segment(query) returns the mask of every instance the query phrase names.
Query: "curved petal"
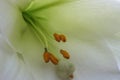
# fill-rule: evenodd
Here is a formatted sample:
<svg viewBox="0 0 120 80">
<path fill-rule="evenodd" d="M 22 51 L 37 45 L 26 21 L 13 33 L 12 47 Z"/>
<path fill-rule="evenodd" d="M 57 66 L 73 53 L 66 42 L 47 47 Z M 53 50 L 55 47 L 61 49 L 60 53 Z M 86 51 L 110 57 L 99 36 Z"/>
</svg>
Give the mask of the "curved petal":
<svg viewBox="0 0 120 80">
<path fill-rule="evenodd" d="M 26 68 L 26 65 L 20 60 L 16 54 L 16 53 L 9 45 L 5 38 L 0 34 L 0 80 L 33 80 L 33 76 L 32 78 L 33 74 L 32 76 L 30 71 L 29 73 L 30 69 L 29 71 L 27 66 Z"/>
<path fill-rule="evenodd" d="M 110 80 L 114 80 L 114 79 L 118 80 L 120 78 L 119 75 L 120 73 L 118 68 L 117 63 L 113 55 L 115 52 L 114 53 L 110 47 L 109 49 L 108 42 L 107 44 L 105 40 L 93 41 L 89 42 L 82 40 L 84 41 L 76 40 L 74 43 L 72 40 L 68 43 L 66 44 L 68 45 L 64 47 L 67 48 L 70 53 L 71 57 L 71 60 L 75 66 L 75 70 L 76 68 L 74 75 L 75 80 L 101 80 L 101 79 L 105 80 L 109 79 Z"/>
<path fill-rule="evenodd" d="M 10 76 L 8 72 L 5 72 L 1 77 L 7 80 L 9 79 L 12 80 L 15 76 L 16 80 L 36 80 L 41 79 L 41 80 L 45 78 L 46 80 L 51 78 L 52 73 L 54 73 L 54 71 L 50 68 L 52 67 L 47 66 L 44 62 L 42 57 L 43 49 L 43 47 L 41 50 L 41 45 L 33 33 L 29 28 L 29 27 L 25 22 L 23 18 L 21 13 L 18 8 L 17 8 L 13 5 L 6 1 L 1 1 L 0 4 L 0 21 L 0 27 L 2 36 L 7 37 L 10 41 L 12 45 L 13 47 L 14 45 L 15 50 L 22 53 L 24 57 L 26 64 L 28 64 L 29 65 L 25 66 L 26 68 L 24 68 L 23 64 L 22 66 L 20 65 L 24 63 L 17 63 L 16 60 L 16 56 L 13 56 L 13 59 L 11 60 L 11 64 L 9 64 L 9 60 L 5 63 L 8 63 L 4 66 L 10 65 L 10 66 L 15 68 L 11 69 L 7 69 L 11 71 L 12 71 L 13 75 L 12 73 Z M 30 69 L 35 75 L 32 74 L 31 76 L 39 77 L 34 79 L 28 76 L 29 72 L 28 73 L 24 73 L 26 70 L 27 67 L 27 70 L 30 66 Z M 50 69 L 49 76 L 48 74 L 47 76 L 49 68 Z M 55 77 L 56 76 L 52 76 L 53 80 Z M 44 77 L 45 73 L 47 77 Z M 2 8 L 3 6 L 4 8 L 4 9 Z M 6 69 L 2 69 L 5 70 L 7 70 Z M 2 59 L 1 62 L 3 61 Z M 2 62 L 1 64 L 3 65 Z M 8 76 L 10 77 L 5 77 Z M 11 55 L 13 55 L 12 53 Z M 51 64 L 50 66 L 52 66 Z M 3 70 L 2 72 L 4 72 Z M 17 78 L 16 76 L 17 74 Z M 2 45 L 1 46 L 2 48 Z M 5 50 L 6 52 L 6 49 Z M 24 79 L 21 79 L 22 78 Z"/>
<path fill-rule="evenodd" d="M 6 0 L 8 1 L 13 5 L 18 7 L 19 9 L 24 10 L 31 2 L 32 1 L 34 0 Z"/>
<path fill-rule="evenodd" d="M 38 40 L 37 40 L 35 36 L 27 24 L 24 20 L 21 12 L 18 8 L 11 4 L 7 1 L 1 1 L 0 4 L 0 25 L 1 33 L 2 35 L 7 37 L 13 46 L 15 47 L 16 51 L 19 51 L 23 53 L 27 53 L 27 51 L 32 49 L 33 50 L 34 50 L 34 46 L 35 46 L 39 47 L 37 46 L 41 45 Z"/>
<path fill-rule="evenodd" d="M 70 3 L 52 7 L 45 9 L 44 9 L 41 11 L 39 11 L 39 10 L 34 13 L 34 15 L 41 16 L 41 15 L 46 16 L 47 16 L 49 24 L 49 28 L 50 26 L 50 25 L 58 31 L 61 32 L 65 33 L 66 32 L 67 34 L 71 33 L 76 37 L 80 37 L 86 36 L 90 34 L 91 34 L 90 36 L 95 34 L 104 36 L 113 35 L 115 33 L 119 32 L 120 28 L 119 26 L 120 24 L 120 17 L 119 19 L 120 10 L 119 12 L 120 7 L 119 2 L 115 0 L 89 0 L 77 0 L 79 1 L 74 1 Z M 79 36 L 78 34 L 79 32 Z"/>
<path fill-rule="evenodd" d="M 94 76 L 94 74 L 99 75 L 104 79 L 108 79 L 109 76 L 112 75 L 112 78 L 109 79 L 115 78 L 113 79 L 117 79 L 120 77 L 115 77 L 113 74 L 118 72 L 117 66 L 115 61 L 113 57 L 110 53 L 112 53 L 103 39 L 103 36 L 107 36 L 112 35 L 120 30 L 119 27 L 119 19 L 118 17 L 120 12 L 118 10 L 120 6 L 117 4 L 120 4 L 112 0 L 108 1 L 109 0 L 103 0 L 99 1 L 95 0 L 89 1 L 80 0 L 80 1 L 66 5 L 62 5 L 57 7 L 51 8 L 45 10 L 40 12 L 36 12 L 34 15 L 38 16 L 43 15 L 48 18 L 48 22 L 47 24 L 49 29 L 51 28 L 56 30 L 53 30 L 53 31 L 66 33 L 71 41 L 68 41 L 68 46 L 64 46 L 70 51 L 72 56 L 71 60 L 75 63 L 76 68 L 75 79 L 78 80 L 80 79 L 80 73 L 82 78 L 88 80 L 85 76 L 88 74 Z M 38 40 L 37 40 L 29 29 L 26 30 L 26 27 L 28 27 L 23 19 L 22 15 L 21 14 L 17 8 L 5 1 L 4 1 L 0 3 L 1 7 L 5 7 L 5 9 L 1 9 L 1 14 L 0 19 L 2 20 L 0 26 L 2 26 L 1 28 L 1 32 L 6 34 L 9 35 L 14 34 L 16 35 L 12 36 L 12 40 L 11 40 L 20 52 L 25 53 L 24 55 L 27 63 L 28 61 L 29 63 L 33 73 L 35 74 L 36 80 L 43 79 L 48 80 L 51 78 L 52 80 L 56 80 L 56 78 L 54 74 L 54 69 L 49 66 L 53 66 L 50 64 L 46 65 L 43 61 L 41 52 L 42 53 L 43 52 L 40 45 Z M 22 35 L 23 39 L 21 39 L 21 36 L 24 31 L 27 35 L 23 36 Z M 93 77 L 90 79 L 94 80 L 98 77 Z M 12 27 L 16 27 L 14 31 L 12 31 Z M 107 77 L 104 76 L 103 73 L 106 73 Z M 15 72 L 17 72 L 18 69 L 15 69 Z M 19 72 L 23 74 L 21 70 Z M 20 76 L 19 75 L 18 80 L 19 80 Z M 15 23 L 15 22 L 19 22 L 20 23 Z M 115 25 L 115 28 L 112 26 Z M 46 75 L 50 73 L 50 75 Z M 12 13 L 12 18 L 11 16 Z M 7 27 L 10 26 L 9 28 Z M 47 71 L 50 70 L 49 72 Z M 11 75 L 12 76 L 15 74 Z"/>
<path fill-rule="evenodd" d="M 108 38 L 106 42 L 107 42 L 108 46 L 111 50 L 112 51 L 115 58 L 116 59 L 119 70 L 120 70 L 120 53 L 119 55 L 120 51 L 119 48 L 120 50 L 120 37 L 116 35 L 111 38 Z"/>
</svg>

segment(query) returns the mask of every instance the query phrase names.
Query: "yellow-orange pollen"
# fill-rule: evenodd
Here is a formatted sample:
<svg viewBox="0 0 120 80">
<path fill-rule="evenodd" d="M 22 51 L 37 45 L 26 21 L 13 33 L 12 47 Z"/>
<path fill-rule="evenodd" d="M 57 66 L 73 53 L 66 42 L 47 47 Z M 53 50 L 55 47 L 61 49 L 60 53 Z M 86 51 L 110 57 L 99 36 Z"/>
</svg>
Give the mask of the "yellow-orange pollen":
<svg viewBox="0 0 120 80">
<path fill-rule="evenodd" d="M 59 61 L 58 60 L 55 56 L 50 53 L 50 58 L 51 62 L 55 65 L 57 65 Z"/>
<path fill-rule="evenodd" d="M 54 33 L 53 35 L 56 41 L 58 42 L 63 41 L 61 42 L 66 42 L 66 36 L 62 34 L 60 34 Z"/>
<path fill-rule="evenodd" d="M 69 53 L 66 51 L 61 49 L 60 52 L 63 56 L 64 58 L 69 59 L 70 57 Z"/>
<path fill-rule="evenodd" d="M 73 79 L 74 77 L 74 75 L 72 74 L 68 76 Z"/>
<path fill-rule="evenodd" d="M 61 41 L 66 42 L 66 38 L 65 35 L 61 34 L 60 37 Z"/>
<path fill-rule="evenodd" d="M 48 52 L 44 52 L 43 57 L 44 55 L 44 60 L 47 64 L 49 62 L 50 58 L 50 56 Z"/>
<path fill-rule="evenodd" d="M 57 65 L 59 61 L 52 53 L 48 52 L 46 48 L 45 47 L 45 51 L 43 55 L 44 56 L 44 60 L 47 64 L 50 60 L 54 65 Z"/>
<path fill-rule="evenodd" d="M 54 37 L 57 42 L 60 42 L 61 40 L 61 39 L 59 35 L 60 34 L 54 33 Z"/>
<path fill-rule="evenodd" d="M 45 51 L 43 55 L 45 63 L 48 63 L 50 61 L 55 65 L 56 65 L 60 62 L 59 61 L 52 53 L 48 52 L 47 48 L 45 48 Z M 66 42 L 66 36 L 62 34 L 60 34 L 54 33 L 53 35 L 56 41 L 58 42 L 63 41 L 61 42 Z M 69 53 L 65 50 L 61 49 L 60 52 L 62 54 L 64 58 L 69 59 L 70 57 Z"/>
</svg>

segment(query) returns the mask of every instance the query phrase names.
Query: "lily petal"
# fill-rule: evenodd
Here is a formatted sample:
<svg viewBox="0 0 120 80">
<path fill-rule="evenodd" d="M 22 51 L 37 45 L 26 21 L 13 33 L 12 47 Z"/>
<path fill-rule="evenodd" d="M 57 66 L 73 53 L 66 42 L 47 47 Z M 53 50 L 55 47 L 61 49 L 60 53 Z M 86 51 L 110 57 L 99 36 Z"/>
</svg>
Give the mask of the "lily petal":
<svg viewBox="0 0 120 80">
<path fill-rule="evenodd" d="M 18 57 L 15 52 L 10 46 L 4 37 L 0 34 L 0 80 L 22 80 L 20 79 L 25 80 L 33 80 L 33 75 L 31 75 L 31 71 L 30 73 L 27 67 L 26 69 L 26 66 Z"/>
<path fill-rule="evenodd" d="M 114 54 L 116 53 L 114 52 L 113 52 L 111 48 L 110 49 L 105 40 L 93 41 L 89 42 L 77 40 L 73 43 L 74 42 L 70 42 L 71 44 L 68 43 L 68 45 L 64 47 L 68 47 L 67 48 L 71 53 L 71 59 L 73 63 L 74 65 L 75 63 L 75 69 L 76 69 L 74 74 L 75 78 L 75 80 L 81 80 L 79 79 L 86 80 L 101 80 L 101 79 L 105 80 L 107 79 L 112 80 L 114 79 L 119 80 L 120 77 L 119 76 L 120 74 L 117 63 L 113 55 Z M 119 56 L 115 55 L 118 57 L 116 58 L 119 59 Z M 70 46 L 72 47 L 69 47 Z M 75 46 L 77 47 L 74 47 Z"/>
<path fill-rule="evenodd" d="M 45 9 L 41 12 L 42 11 L 38 11 L 34 14 L 39 16 L 39 14 L 48 16 L 49 24 L 50 25 L 55 29 L 61 32 L 65 33 L 65 32 L 69 34 L 70 33 L 74 34 L 71 36 L 77 37 L 89 36 L 89 34 L 94 35 L 94 34 L 108 36 L 113 35 L 115 33 L 119 32 L 120 28 L 119 26 L 120 24 L 119 16 L 120 10 L 119 12 L 120 7 L 119 2 L 114 0 L 89 0 L 77 0 L 79 1 L 74 1 L 70 3 L 61 5 L 54 7 L 46 9 Z M 61 31 L 59 30 L 62 29 Z M 80 33 L 79 35 L 77 34 Z M 85 34 L 87 35 L 84 35 Z"/>
<path fill-rule="evenodd" d="M 47 17 L 47 20 L 43 21 L 39 20 L 39 23 L 43 25 L 47 30 L 52 29 L 54 29 L 53 30 L 52 34 L 54 31 L 67 34 L 69 40 L 66 44 L 68 45 L 63 47 L 68 49 L 71 53 L 72 57 L 71 60 L 74 64 L 75 62 L 76 70 L 75 74 L 76 76 L 75 80 L 79 80 L 80 78 L 79 74 L 81 74 L 81 76 L 84 80 L 88 80 L 88 78 L 83 78 L 87 75 L 88 73 L 88 75 L 92 73 L 92 77 L 95 74 L 102 76 L 102 79 L 108 79 L 109 74 L 116 73 L 118 74 L 118 68 L 116 64 L 116 62 L 112 54 L 112 50 L 108 45 L 105 40 L 105 37 L 108 36 L 114 35 L 115 33 L 119 32 L 120 28 L 119 26 L 120 22 L 118 21 L 120 21 L 118 17 L 120 12 L 117 10 L 120 8 L 119 3 L 116 2 L 112 0 L 108 1 L 109 0 L 103 0 L 99 1 L 95 0 L 87 1 L 81 0 L 74 3 L 70 3 L 66 5 L 61 5 L 56 7 L 52 7 L 45 9 L 42 11 L 37 11 L 31 14 L 39 17 L 43 16 Z M 10 3 L 6 1 L 2 1 L 0 4 L 1 4 L 1 14 L 0 19 L 2 20 L 0 23 L 0 27 L 2 35 L 7 35 L 8 39 L 13 43 L 11 44 L 15 46 L 15 50 L 19 51 L 24 54 L 23 57 L 25 57 L 25 62 L 28 62 L 29 65 L 31 70 L 34 75 L 36 80 L 43 79 L 47 80 L 51 79 L 54 80 L 58 79 L 55 76 L 53 65 L 49 64 L 49 66 L 47 66 L 44 62 L 42 58 L 42 54 L 41 54 L 43 51 L 41 45 L 34 35 L 28 27 L 29 27 L 24 20 L 22 14 L 21 14 L 19 9 L 17 9 L 21 7 L 16 7 Z M 14 80 L 11 76 L 15 76 L 14 74 L 20 70 L 21 75 L 24 71 L 20 69 L 22 67 L 17 67 L 13 70 L 13 74 L 10 75 L 9 79 Z M 15 59 L 11 60 L 15 66 L 19 65 L 15 60 L 18 58 L 14 57 Z M 109 79 L 119 79 L 118 75 L 118 77 L 113 76 L 113 77 Z M 98 77 L 93 77 L 90 79 L 94 80 Z M 14 66 L 14 65 L 8 63 L 6 64 L 9 65 Z M 107 77 L 104 76 L 103 73 L 106 73 Z M 25 35 L 23 37 L 22 35 L 25 31 Z M 18 80 L 21 79 L 19 75 Z M 3 10 L 2 7 L 6 7 Z M 24 80 L 29 79 L 28 77 Z M 5 71 L 5 76 L 7 72 Z M 5 51 L 7 50 L 6 48 Z"/>
</svg>

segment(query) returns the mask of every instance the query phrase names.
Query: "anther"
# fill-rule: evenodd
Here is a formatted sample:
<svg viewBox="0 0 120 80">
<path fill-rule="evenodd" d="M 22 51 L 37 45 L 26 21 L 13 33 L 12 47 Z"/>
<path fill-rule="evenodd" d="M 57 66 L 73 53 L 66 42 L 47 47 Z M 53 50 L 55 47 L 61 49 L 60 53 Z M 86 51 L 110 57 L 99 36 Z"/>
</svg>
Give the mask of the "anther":
<svg viewBox="0 0 120 80">
<path fill-rule="evenodd" d="M 73 79 L 74 77 L 72 73 L 71 75 L 68 76 Z"/>
<path fill-rule="evenodd" d="M 66 42 L 66 38 L 65 35 L 61 34 L 60 37 L 60 39 L 64 42 Z"/>
<path fill-rule="evenodd" d="M 66 51 L 61 49 L 60 52 L 63 56 L 64 58 L 69 59 L 70 57 L 69 53 Z"/>
<path fill-rule="evenodd" d="M 45 50 L 45 51 L 43 55 L 44 59 L 45 62 L 48 63 L 50 59 L 50 55 L 46 47 Z"/>
<path fill-rule="evenodd" d="M 56 41 L 59 42 L 60 42 L 61 39 L 59 34 L 55 33 L 53 34 Z"/>
<path fill-rule="evenodd" d="M 48 63 L 50 59 L 50 55 L 48 51 L 47 53 L 46 50 L 43 55 L 44 56 L 44 60 L 47 64 Z"/>
<path fill-rule="evenodd" d="M 54 55 L 50 54 L 50 58 L 51 62 L 55 65 L 57 65 L 59 61 L 58 60 Z"/>
</svg>

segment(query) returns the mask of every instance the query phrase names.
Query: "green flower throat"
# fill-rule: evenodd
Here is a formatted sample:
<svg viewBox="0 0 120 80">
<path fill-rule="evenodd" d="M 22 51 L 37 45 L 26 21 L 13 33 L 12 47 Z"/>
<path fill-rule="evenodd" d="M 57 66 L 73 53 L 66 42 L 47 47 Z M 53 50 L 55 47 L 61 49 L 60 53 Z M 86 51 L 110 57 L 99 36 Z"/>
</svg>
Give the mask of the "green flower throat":
<svg viewBox="0 0 120 80">
<path fill-rule="evenodd" d="M 36 36 L 40 43 L 44 44 L 43 45 L 44 52 L 43 57 L 45 62 L 48 63 L 50 61 L 54 64 L 56 65 L 59 64 L 59 60 L 55 55 L 50 52 L 49 51 L 49 46 L 54 44 L 48 44 L 56 41 L 58 42 L 62 42 L 65 43 L 67 40 L 65 35 L 60 33 L 55 32 L 54 30 L 52 31 L 50 31 L 52 29 L 49 29 L 49 31 L 48 30 L 45 26 L 42 26 L 39 20 L 45 20 L 45 18 L 43 17 L 38 16 L 34 15 L 35 12 L 40 11 L 44 9 L 52 7 L 56 5 L 61 4 L 61 2 L 64 3 L 61 1 L 56 1 L 58 2 L 51 3 L 39 8 L 33 9 L 30 8 L 25 11 L 22 12 L 22 15 L 25 21 L 28 25 L 29 27 L 33 32 L 35 36 Z M 61 49 L 60 49 L 59 53 L 61 53 L 65 59 L 69 59 L 70 57 L 69 53 L 65 50 Z M 48 33 L 51 32 L 53 33 Z"/>
</svg>

